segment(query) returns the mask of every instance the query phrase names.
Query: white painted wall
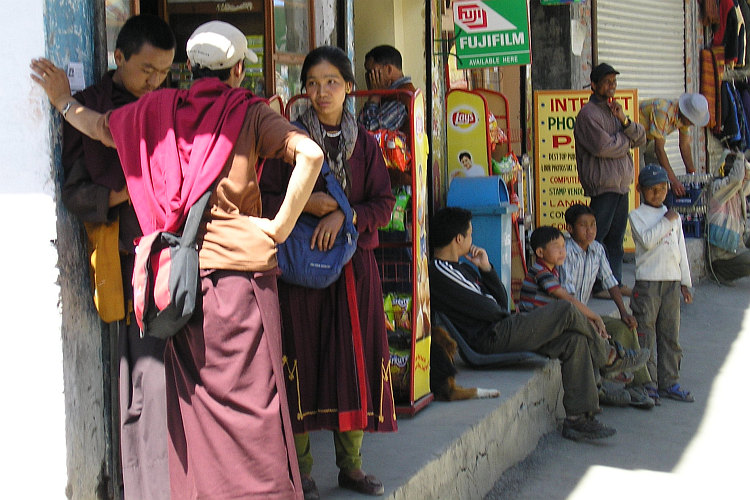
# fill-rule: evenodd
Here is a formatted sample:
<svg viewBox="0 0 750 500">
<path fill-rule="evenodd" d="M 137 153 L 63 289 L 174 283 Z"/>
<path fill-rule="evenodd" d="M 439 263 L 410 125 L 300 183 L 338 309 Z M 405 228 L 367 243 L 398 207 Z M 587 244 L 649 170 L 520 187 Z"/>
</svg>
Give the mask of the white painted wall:
<svg viewBox="0 0 750 500">
<path fill-rule="evenodd" d="M 2 361 L 0 365 L 0 392 L 4 401 L 0 429 L 3 464 L 1 491 L 4 498 L 64 498 L 67 479 L 61 329 L 56 249 L 51 242 L 56 239 L 56 220 L 49 133 L 49 106 L 40 89 L 28 77 L 30 58 L 44 55 L 45 47 L 43 0 L 25 0 L 0 18 L 0 57 L 5 69 L 0 85 L 0 206 L 0 261 L 3 271 L 0 280 L 0 317 L 2 321 Z"/>
</svg>

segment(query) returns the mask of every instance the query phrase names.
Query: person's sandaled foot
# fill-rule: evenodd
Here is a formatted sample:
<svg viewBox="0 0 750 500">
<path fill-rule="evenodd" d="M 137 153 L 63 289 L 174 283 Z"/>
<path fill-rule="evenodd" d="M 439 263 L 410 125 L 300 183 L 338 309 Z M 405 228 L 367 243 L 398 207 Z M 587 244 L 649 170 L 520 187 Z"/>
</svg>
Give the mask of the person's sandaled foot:
<svg viewBox="0 0 750 500">
<path fill-rule="evenodd" d="M 654 386 L 649 384 L 644 386 L 644 388 L 647 394 L 654 402 L 655 406 L 660 406 L 661 402 L 659 393 L 658 389 Z"/>
<path fill-rule="evenodd" d="M 307 475 L 302 475 L 301 478 L 303 492 L 304 496 L 304 500 L 319 500 L 320 498 L 319 492 L 316 484 L 314 480 L 311 476 Z"/>
<path fill-rule="evenodd" d="M 690 391 L 684 390 L 681 388 L 679 383 L 676 383 L 670 387 L 666 389 L 659 389 L 660 396 L 669 398 L 675 400 L 685 402 L 695 402 L 694 398 Z"/>
<path fill-rule="evenodd" d="M 343 470 L 338 473 L 338 481 L 339 487 L 351 490 L 359 493 L 376 496 L 383 495 L 384 493 L 384 488 L 382 482 L 372 475 L 366 475 L 361 470 L 356 472 L 354 471 L 344 472 Z M 355 478 L 349 475 L 352 472 L 361 474 L 359 478 Z"/>
</svg>

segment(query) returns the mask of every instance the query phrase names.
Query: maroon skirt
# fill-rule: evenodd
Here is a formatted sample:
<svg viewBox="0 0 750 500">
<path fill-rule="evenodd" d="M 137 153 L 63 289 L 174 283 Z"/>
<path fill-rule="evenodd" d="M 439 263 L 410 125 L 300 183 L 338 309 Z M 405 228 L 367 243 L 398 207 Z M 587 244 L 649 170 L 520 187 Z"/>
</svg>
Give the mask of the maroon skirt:
<svg viewBox="0 0 750 500">
<path fill-rule="evenodd" d="M 359 373 L 348 302 L 345 275 L 326 289 L 312 289 L 279 282 L 279 297 L 282 314 L 284 365 L 292 426 L 295 433 L 326 429 L 343 431 L 361 429 L 372 432 L 391 432 L 397 429 L 390 375 L 390 357 L 384 318 L 382 289 L 376 261 L 372 251 L 358 248 L 352 260 L 364 362 L 364 373 Z M 362 411 L 365 415 L 364 420 L 357 417 Z"/>
<path fill-rule="evenodd" d="M 167 343 L 165 358 L 167 389 L 170 482 L 173 499 L 209 498 L 213 499 L 246 498 L 279 499 L 302 498 L 299 476 L 282 376 L 280 326 L 275 271 L 263 273 L 201 270 L 202 306 L 193 316 L 187 326 Z"/>
</svg>

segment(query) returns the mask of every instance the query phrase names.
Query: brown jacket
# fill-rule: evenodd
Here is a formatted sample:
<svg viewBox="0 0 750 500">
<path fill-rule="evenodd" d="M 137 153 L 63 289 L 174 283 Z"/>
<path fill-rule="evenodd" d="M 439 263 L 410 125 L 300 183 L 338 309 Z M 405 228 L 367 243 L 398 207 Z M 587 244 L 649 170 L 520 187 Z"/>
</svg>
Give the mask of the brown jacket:
<svg viewBox="0 0 750 500">
<path fill-rule="evenodd" d="M 604 100 L 593 94 L 590 99 L 581 109 L 577 117 L 574 129 L 576 158 L 579 179 L 586 195 L 591 197 L 610 192 L 621 194 L 627 193 L 630 185 L 634 180 L 634 164 L 630 153 L 630 149 L 644 145 L 646 141 L 645 130 L 641 124 L 632 120 L 627 128 L 623 128 L 619 120 L 614 116 Z"/>
</svg>

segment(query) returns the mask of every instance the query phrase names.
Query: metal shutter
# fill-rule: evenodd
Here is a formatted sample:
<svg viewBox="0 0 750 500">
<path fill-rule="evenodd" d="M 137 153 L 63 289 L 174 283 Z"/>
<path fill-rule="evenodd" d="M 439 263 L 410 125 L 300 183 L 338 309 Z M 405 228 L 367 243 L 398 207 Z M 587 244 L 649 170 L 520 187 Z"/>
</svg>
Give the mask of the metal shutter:
<svg viewBox="0 0 750 500">
<path fill-rule="evenodd" d="M 596 0 L 596 23 L 598 62 L 607 62 L 618 70 L 618 88 L 637 88 L 639 100 L 657 97 L 678 98 L 685 90 L 685 31 L 684 0 Z M 678 136 L 676 132 L 667 137 L 666 149 L 670 162 L 676 174 L 684 173 L 685 169 L 679 151 Z"/>
</svg>

